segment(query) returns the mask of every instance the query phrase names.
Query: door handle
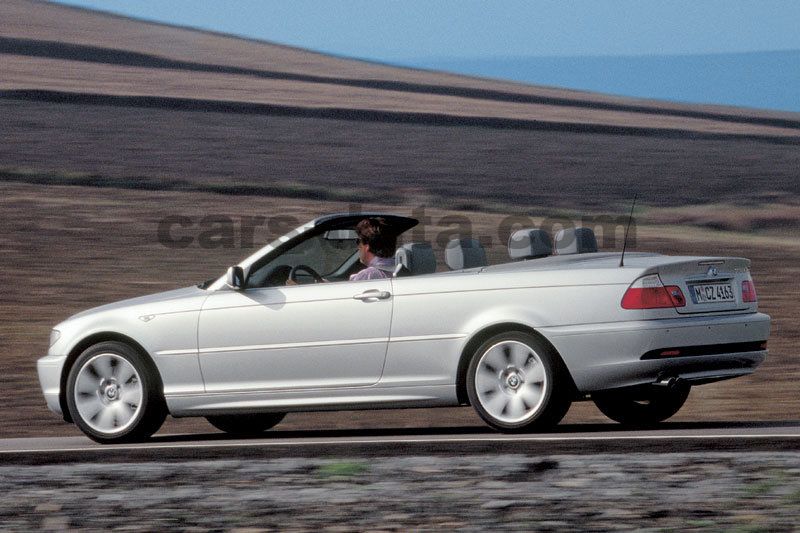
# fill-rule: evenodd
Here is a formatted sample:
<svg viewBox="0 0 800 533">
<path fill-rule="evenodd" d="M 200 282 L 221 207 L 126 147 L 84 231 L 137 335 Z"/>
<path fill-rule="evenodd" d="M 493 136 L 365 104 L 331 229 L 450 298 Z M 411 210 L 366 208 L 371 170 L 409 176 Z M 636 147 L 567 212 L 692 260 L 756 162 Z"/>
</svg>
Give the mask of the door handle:
<svg viewBox="0 0 800 533">
<path fill-rule="evenodd" d="M 381 291 L 373 289 L 364 292 L 353 296 L 353 299 L 361 300 L 363 301 L 375 299 L 387 299 L 391 297 L 391 293 L 387 291 Z"/>
</svg>

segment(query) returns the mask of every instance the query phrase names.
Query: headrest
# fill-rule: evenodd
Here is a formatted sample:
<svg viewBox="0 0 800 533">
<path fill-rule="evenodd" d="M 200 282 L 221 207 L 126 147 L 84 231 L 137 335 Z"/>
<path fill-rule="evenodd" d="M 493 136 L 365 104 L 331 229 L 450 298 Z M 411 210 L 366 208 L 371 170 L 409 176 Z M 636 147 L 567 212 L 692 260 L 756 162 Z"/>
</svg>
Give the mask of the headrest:
<svg viewBox="0 0 800 533">
<path fill-rule="evenodd" d="M 555 247 L 557 255 L 564 255 L 597 252 L 597 244 L 594 232 L 589 228 L 580 227 L 578 228 L 566 228 L 559 231 L 555 237 Z"/>
<path fill-rule="evenodd" d="M 539 229 L 521 229 L 511 234 L 508 244 L 508 250 L 510 258 L 515 260 L 520 259 L 525 259 L 549 256 L 553 253 L 553 245 L 551 237 L 546 231 Z"/>
<path fill-rule="evenodd" d="M 445 251 L 445 262 L 451 270 L 457 270 L 484 266 L 488 265 L 485 252 L 478 240 L 469 238 L 463 239 L 453 239 L 447 245 Z"/>
<path fill-rule="evenodd" d="M 396 270 L 396 275 L 412 275 L 432 273 L 436 271 L 436 260 L 435 255 L 430 244 L 426 243 L 407 243 L 398 248 L 395 254 L 395 261 L 398 269 L 402 267 L 407 271 L 401 274 L 402 270 Z"/>
</svg>

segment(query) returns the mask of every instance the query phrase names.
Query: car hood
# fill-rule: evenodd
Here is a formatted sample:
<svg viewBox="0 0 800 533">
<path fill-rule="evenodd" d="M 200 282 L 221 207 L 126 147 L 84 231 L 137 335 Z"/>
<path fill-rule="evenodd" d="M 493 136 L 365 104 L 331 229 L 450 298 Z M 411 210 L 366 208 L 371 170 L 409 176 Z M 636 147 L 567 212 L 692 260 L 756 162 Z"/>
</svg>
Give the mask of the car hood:
<svg viewBox="0 0 800 533">
<path fill-rule="evenodd" d="M 69 317 L 67 321 L 105 312 L 110 311 L 141 306 L 148 308 L 152 308 L 152 312 L 157 314 L 166 310 L 163 305 L 156 305 L 170 302 L 174 302 L 175 306 L 168 306 L 170 312 L 191 310 L 187 306 L 199 308 L 202 299 L 196 299 L 196 297 L 207 295 L 209 292 L 196 286 L 192 286 L 119 301 L 92 308 L 78 313 Z M 187 305 L 181 305 L 178 301 L 185 300 Z"/>
</svg>

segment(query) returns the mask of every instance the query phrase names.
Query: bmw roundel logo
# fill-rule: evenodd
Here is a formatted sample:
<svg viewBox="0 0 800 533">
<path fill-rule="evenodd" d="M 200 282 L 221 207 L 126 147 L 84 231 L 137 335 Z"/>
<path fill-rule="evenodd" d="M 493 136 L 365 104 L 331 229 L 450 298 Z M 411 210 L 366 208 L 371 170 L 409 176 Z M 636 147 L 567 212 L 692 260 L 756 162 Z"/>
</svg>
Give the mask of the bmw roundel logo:
<svg viewBox="0 0 800 533">
<path fill-rule="evenodd" d="M 714 277 L 718 276 L 719 272 L 717 268 L 713 266 L 708 269 L 707 275 Z"/>
</svg>

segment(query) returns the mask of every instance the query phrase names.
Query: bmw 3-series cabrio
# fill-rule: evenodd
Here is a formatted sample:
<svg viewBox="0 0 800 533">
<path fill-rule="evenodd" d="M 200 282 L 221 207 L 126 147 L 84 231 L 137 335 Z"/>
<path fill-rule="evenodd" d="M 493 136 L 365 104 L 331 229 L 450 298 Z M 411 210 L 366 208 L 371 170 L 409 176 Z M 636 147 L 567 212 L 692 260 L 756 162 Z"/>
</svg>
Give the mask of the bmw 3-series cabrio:
<svg viewBox="0 0 800 533">
<path fill-rule="evenodd" d="M 348 213 L 317 218 L 266 246 L 212 282 L 111 304 L 76 314 L 54 327 L 47 356 L 38 359 L 38 374 L 48 407 L 98 442 L 110 443 L 145 439 L 157 431 L 168 414 L 175 417 L 203 416 L 219 429 L 235 434 L 255 434 L 276 425 L 289 412 L 471 405 L 488 425 L 503 431 L 529 431 L 550 428 L 561 420 L 573 401 L 592 400 L 609 418 L 627 425 L 651 425 L 669 418 L 682 407 L 692 386 L 750 374 L 765 358 L 771 318 L 759 312 L 748 259 L 727 257 L 679 257 L 640 253 L 599 252 L 590 228 L 565 229 L 552 237 L 540 229 L 522 229 L 510 235 L 508 261 L 490 266 L 477 239 L 454 238 L 440 254 L 425 242 L 407 242 L 397 247 L 394 270 L 374 279 L 349 279 L 366 266 L 360 260 L 357 224 L 366 218 L 380 217 L 398 237 L 418 223 L 413 218 L 379 213 Z"/>
</svg>

